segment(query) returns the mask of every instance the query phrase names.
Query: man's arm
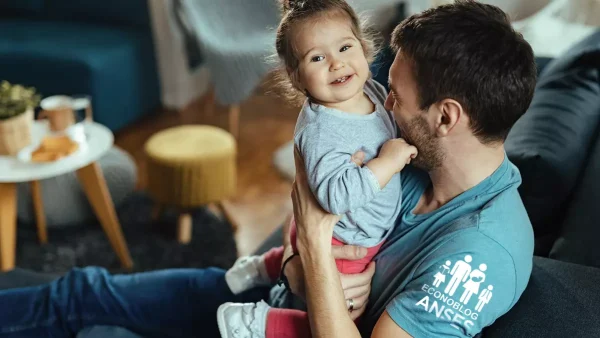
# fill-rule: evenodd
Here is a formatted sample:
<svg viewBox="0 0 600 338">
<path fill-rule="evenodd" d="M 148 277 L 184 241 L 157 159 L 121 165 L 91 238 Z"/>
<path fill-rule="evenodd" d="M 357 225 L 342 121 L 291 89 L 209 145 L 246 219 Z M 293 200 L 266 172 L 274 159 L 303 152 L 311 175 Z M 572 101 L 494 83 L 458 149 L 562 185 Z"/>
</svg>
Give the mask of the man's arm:
<svg viewBox="0 0 600 338">
<path fill-rule="evenodd" d="M 314 250 L 313 254 L 301 255 L 303 265 L 306 271 L 305 276 L 305 283 L 311 287 L 306 288 L 308 311 L 313 337 L 361 337 L 358 329 L 348 314 L 345 304 L 345 300 L 341 289 L 336 267 L 332 256 L 328 256 L 325 250 Z M 371 338 L 386 338 L 390 337 L 405 338 L 412 337 L 392 320 L 386 310 L 379 319 L 372 333 Z"/>
<path fill-rule="evenodd" d="M 337 269 L 331 250 L 331 239 L 333 232 L 333 228 L 339 220 L 339 216 L 329 214 L 321 207 L 308 186 L 308 180 L 302 158 L 297 148 L 295 152 L 296 178 L 293 186 L 292 195 L 297 232 L 297 245 L 304 272 L 305 288 L 309 320 L 313 337 L 354 337 L 359 338 L 360 334 L 349 315 Z"/>
<path fill-rule="evenodd" d="M 375 265 L 374 263 L 363 272 L 355 274 L 346 274 L 338 273 L 344 293 L 344 299 L 354 299 L 354 311 L 349 315 L 353 321 L 360 316 L 364 312 L 371 288 L 371 281 L 375 271 Z M 300 257 L 294 257 L 287 264 L 284 272 L 288 280 L 292 292 L 304 300 L 306 300 L 304 285 L 304 274 L 302 264 Z M 348 245 L 342 246 L 331 246 L 331 252 L 334 259 L 355 260 L 361 259 L 367 254 L 367 250 L 363 247 Z M 282 262 L 293 254 L 289 239 L 289 236 L 284 242 L 284 256 Z M 289 226 L 284 228 L 284 234 L 289 227 Z"/>
<path fill-rule="evenodd" d="M 387 311 L 383 311 L 385 312 L 381 315 L 374 328 L 371 337 L 374 338 L 386 338 L 390 337 L 401 338 L 412 338 L 412 336 L 405 331 L 399 326 L 393 320 L 389 315 Z"/>
<path fill-rule="evenodd" d="M 360 334 L 349 314 L 334 259 L 326 241 L 316 238 L 325 236 L 310 236 L 310 239 L 299 235 L 299 248 L 300 256 L 304 270 L 305 282 L 305 288 L 309 319 L 313 337 L 337 337 L 360 338 Z"/>
</svg>

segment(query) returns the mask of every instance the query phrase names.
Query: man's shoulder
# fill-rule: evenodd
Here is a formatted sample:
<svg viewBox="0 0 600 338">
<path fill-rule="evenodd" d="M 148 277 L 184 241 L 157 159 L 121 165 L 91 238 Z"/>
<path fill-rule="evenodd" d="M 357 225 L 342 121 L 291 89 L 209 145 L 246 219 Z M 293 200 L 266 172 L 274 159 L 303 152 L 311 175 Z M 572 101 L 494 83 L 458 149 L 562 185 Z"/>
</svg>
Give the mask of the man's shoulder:
<svg viewBox="0 0 600 338">
<path fill-rule="evenodd" d="M 443 336 L 455 335 L 462 337 L 473 336 L 492 323 L 511 308 L 520 296 L 525 286 L 521 281 L 529 278 L 530 270 L 520 268 L 519 258 L 503 243 L 481 231 L 477 226 L 462 228 L 441 237 L 435 246 L 431 246 L 414 270 L 414 272 L 404 286 L 398 289 L 387 305 L 386 310 L 398 325 L 413 336 Z"/>
<path fill-rule="evenodd" d="M 477 231 L 495 241 L 506 249 L 510 254 L 518 259 L 532 255 L 534 242 L 534 237 L 532 225 L 520 196 L 516 188 L 507 190 L 493 198 L 480 210 L 478 214 Z"/>
<path fill-rule="evenodd" d="M 446 243 L 447 250 L 458 252 L 465 252 L 469 251 L 480 252 L 491 259 L 502 260 L 506 267 L 513 266 L 517 280 L 517 288 L 523 287 L 530 275 L 532 264 L 534 241 L 533 229 L 527 213 L 516 187 L 502 191 L 484 203 L 482 207 L 471 213 L 464 215 L 448 226 L 447 238 L 441 240 Z"/>
<path fill-rule="evenodd" d="M 515 270 L 516 283 L 516 287 L 518 295 L 523 291 L 527 284 L 532 270 L 534 243 L 534 235 L 532 225 L 518 192 L 515 188 L 506 191 L 490 201 L 479 213 L 479 219 L 477 229 L 478 233 L 488 238 L 496 243 L 503 248 L 513 261 Z"/>
</svg>

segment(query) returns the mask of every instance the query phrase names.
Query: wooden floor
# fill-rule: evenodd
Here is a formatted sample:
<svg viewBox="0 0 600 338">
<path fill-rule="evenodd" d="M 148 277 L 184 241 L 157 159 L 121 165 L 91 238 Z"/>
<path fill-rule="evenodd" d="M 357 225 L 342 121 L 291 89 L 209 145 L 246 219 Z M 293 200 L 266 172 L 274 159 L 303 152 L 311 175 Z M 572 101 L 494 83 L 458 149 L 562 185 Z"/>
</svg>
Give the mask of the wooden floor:
<svg viewBox="0 0 600 338">
<path fill-rule="evenodd" d="M 279 175 L 272 164 L 272 155 L 277 148 L 291 140 L 297 115 L 299 108 L 286 106 L 283 101 L 272 95 L 267 95 L 262 91 L 241 105 L 240 126 L 240 133 L 238 141 L 238 185 L 237 196 L 231 200 L 233 216 L 239 227 L 236 233 L 236 239 L 239 255 L 249 255 L 284 219 L 291 211 L 290 190 L 292 185 Z M 204 107 L 206 99 L 202 98 L 191 104 L 180 112 L 170 111 L 163 111 L 142 120 L 115 134 L 115 143 L 133 156 L 137 164 L 139 178 L 138 189 L 144 189 L 147 183 L 147 175 L 143 147 L 146 140 L 155 132 L 170 127 L 185 124 L 209 124 L 227 129 L 227 114 L 225 108 L 218 107 L 211 116 L 206 116 Z"/>
</svg>

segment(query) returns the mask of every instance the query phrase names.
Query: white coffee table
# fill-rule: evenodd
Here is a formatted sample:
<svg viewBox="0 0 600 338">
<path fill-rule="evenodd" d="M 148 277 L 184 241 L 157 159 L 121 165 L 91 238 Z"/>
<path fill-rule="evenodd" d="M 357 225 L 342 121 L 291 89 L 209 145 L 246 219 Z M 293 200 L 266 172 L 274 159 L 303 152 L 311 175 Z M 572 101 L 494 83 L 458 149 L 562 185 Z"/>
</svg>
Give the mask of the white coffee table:
<svg viewBox="0 0 600 338">
<path fill-rule="evenodd" d="M 130 269 L 133 265 L 105 180 L 97 161 L 102 156 L 112 147 L 114 140 L 112 132 L 104 126 L 94 122 L 84 122 L 70 128 L 67 133 L 74 139 L 80 143 L 79 149 L 71 155 L 58 161 L 49 163 L 32 163 L 27 160 L 27 153 L 38 146 L 43 137 L 49 133 L 47 121 L 34 121 L 32 132 L 32 144 L 17 156 L 0 156 L 0 271 L 7 271 L 13 269 L 15 265 L 16 239 L 16 183 L 23 182 L 31 182 L 31 186 L 39 240 L 42 244 L 47 242 L 46 224 L 41 195 L 39 180 L 45 179 L 75 171 L 94 211 L 123 267 Z"/>
</svg>

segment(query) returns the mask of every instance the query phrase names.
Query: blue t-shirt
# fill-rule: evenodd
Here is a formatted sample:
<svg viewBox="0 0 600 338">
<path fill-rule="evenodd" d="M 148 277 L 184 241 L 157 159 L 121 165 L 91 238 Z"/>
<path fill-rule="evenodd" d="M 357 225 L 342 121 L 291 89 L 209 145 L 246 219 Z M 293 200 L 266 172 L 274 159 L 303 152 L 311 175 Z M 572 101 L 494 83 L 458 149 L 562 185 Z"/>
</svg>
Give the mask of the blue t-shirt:
<svg viewBox="0 0 600 338">
<path fill-rule="evenodd" d="M 389 237 L 376 258 L 376 273 L 373 279 L 369 307 L 360 324 L 363 337 L 369 337 L 375 324 L 385 309 L 400 327 L 414 337 L 472 337 L 510 309 L 518 299 L 527 285 L 532 269 L 534 238 L 531 224 L 517 189 L 521 182 L 520 172 L 506 157 L 500 167 L 489 177 L 433 212 L 415 215 L 413 210 L 425 190 L 431 183 L 427 173 L 408 165 L 402 172 L 403 201 L 401 213 L 393 232 Z"/>
</svg>

